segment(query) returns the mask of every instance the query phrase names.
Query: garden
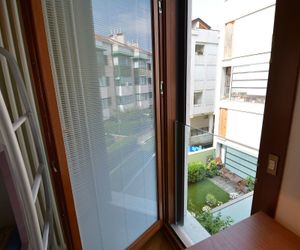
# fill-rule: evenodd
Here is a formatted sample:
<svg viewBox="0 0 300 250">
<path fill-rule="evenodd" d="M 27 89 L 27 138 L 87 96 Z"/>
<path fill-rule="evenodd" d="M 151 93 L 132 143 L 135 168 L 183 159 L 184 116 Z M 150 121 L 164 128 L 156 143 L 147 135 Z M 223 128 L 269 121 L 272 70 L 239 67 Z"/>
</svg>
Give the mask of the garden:
<svg viewBox="0 0 300 250">
<path fill-rule="evenodd" d="M 207 163 L 205 164 L 200 161 L 190 162 L 188 165 L 188 210 L 210 234 L 214 234 L 230 226 L 235 221 L 229 216 L 223 218 L 220 212 L 216 214 L 212 211 L 217 207 L 225 203 L 253 190 L 254 186 L 254 180 L 251 176 L 244 179 L 229 171 L 224 165 L 219 157 L 215 159 L 208 159 Z"/>
</svg>

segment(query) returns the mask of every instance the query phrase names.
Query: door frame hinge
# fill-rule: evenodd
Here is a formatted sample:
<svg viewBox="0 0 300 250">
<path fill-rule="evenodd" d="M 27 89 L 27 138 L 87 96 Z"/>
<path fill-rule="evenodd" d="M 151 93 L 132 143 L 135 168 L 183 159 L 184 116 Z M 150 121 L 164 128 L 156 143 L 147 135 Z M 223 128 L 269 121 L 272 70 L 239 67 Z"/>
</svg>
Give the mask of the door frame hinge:
<svg viewBox="0 0 300 250">
<path fill-rule="evenodd" d="M 162 4 L 162 0 L 158 0 L 158 8 L 159 14 L 162 14 L 163 10 Z"/>
<path fill-rule="evenodd" d="M 164 91 L 163 84 L 164 86 L 164 82 L 162 81 L 160 81 L 160 94 L 163 95 Z"/>
</svg>

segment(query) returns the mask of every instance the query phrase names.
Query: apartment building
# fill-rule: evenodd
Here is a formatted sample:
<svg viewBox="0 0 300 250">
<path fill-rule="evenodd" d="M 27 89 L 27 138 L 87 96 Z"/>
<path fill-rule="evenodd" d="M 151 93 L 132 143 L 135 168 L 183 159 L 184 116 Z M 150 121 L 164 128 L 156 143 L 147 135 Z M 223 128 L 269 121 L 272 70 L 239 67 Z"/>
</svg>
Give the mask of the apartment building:
<svg viewBox="0 0 300 250">
<path fill-rule="evenodd" d="M 123 33 L 119 32 L 106 37 L 98 34 L 95 35 L 96 46 L 97 50 L 98 76 L 103 112 L 103 116 L 105 120 L 110 119 L 116 110 L 123 112 L 129 111 L 135 108 L 143 109 L 147 109 L 151 108 L 152 100 L 152 53 L 140 48 L 137 43 L 130 43 L 125 41 L 125 37 Z"/>
<path fill-rule="evenodd" d="M 234 0 L 229 0 L 224 3 L 224 23 L 221 37 L 223 38 L 220 44 L 220 65 L 218 75 L 218 81 L 216 93 L 216 103 L 215 111 L 216 115 L 215 124 L 215 133 L 220 137 L 216 137 L 214 144 L 226 165 L 229 169 L 244 178 L 249 175 L 255 177 L 258 152 L 259 148 L 268 78 L 271 51 L 275 6 L 275 0 L 253 1 L 241 2 Z M 246 167 L 242 160 L 238 164 L 235 160 L 245 158 L 249 160 L 249 166 Z"/>
<path fill-rule="evenodd" d="M 217 58 L 219 38 L 219 31 L 210 29 L 212 28 L 199 18 L 192 20 L 191 41 L 190 74 L 190 78 L 188 88 L 188 100 L 187 111 L 189 114 L 191 130 L 191 137 L 190 144 L 192 145 L 211 146 L 213 138 L 211 134 L 207 134 L 213 132 L 214 114 L 214 102 L 216 82 L 217 64 Z"/>
</svg>

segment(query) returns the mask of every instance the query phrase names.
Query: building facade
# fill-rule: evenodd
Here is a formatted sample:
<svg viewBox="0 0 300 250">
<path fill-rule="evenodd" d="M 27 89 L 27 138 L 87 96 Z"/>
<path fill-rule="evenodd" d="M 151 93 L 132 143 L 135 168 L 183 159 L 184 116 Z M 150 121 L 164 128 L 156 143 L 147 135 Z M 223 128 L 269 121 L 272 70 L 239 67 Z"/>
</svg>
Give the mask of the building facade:
<svg viewBox="0 0 300 250">
<path fill-rule="evenodd" d="M 216 81 L 217 63 L 217 58 L 219 38 L 219 31 L 213 30 L 203 21 L 199 18 L 192 20 L 191 41 L 191 50 L 190 79 L 188 89 L 188 102 L 187 109 L 190 120 L 188 121 L 191 128 L 191 134 L 190 145 L 212 146 L 212 135 L 207 133 L 213 133 L 214 105 Z"/>
<path fill-rule="evenodd" d="M 224 3 L 225 16 L 223 28 L 221 31 L 220 52 L 220 66 L 218 70 L 218 81 L 216 94 L 215 121 L 215 132 L 218 136 L 214 142 L 218 153 L 222 158 L 228 168 L 242 177 L 251 176 L 255 177 L 256 166 L 264 111 L 264 106 L 267 87 L 270 59 L 275 7 L 275 0 L 251 1 L 241 2 L 234 0 L 229 0 Z M 236 159 L 245 159 L 249 157 L 249 162 L 242 162 Z"/>
<path fill-rule="evenodd" d="M 95 37 L 96 39 L 98 71 L 98 77 L 103 109 L 103 116 L 105 120 L 111 118 L 115 111 L 119 111 L 123 112 L 130 111 L 136 107 L 144 110 L 151 108 L 152 100 L 152 53 L 144 50 L 138 47 L 138 44 L 132 43 L 127 43 L 123 33 L 112 34 L 110 37 L 105 37 L 97 34 Z"/>
</svg>

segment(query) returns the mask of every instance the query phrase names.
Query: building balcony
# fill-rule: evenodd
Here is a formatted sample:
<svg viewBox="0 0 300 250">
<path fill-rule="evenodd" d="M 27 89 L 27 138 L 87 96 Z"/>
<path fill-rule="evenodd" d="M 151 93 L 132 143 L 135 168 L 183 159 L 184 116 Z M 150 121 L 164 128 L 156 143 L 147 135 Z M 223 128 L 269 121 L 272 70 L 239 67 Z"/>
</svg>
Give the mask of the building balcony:
<svg viewBox="0 0 300 250">
<path fill-rule="evenodd" d="M 212 113 L 214 112 L 214 105 L 213 103 L 209 104 L 210 103 L 206 104 L 202 103 L 204 104 L 195 104 L 193 108 L 193 113 L 194 117 L 196 115 Z"/>
<path fill-rule="evenodd" d="M 123 55 L 133 57 L 134 54 L 133 51 L 127 48 L 114 44 L 113 47 L 113 55 L 115 56 L 119 55 Z"/>
<path fill-rule="evenodd" d="M 135 68 L 134 71 L 134 75 L 137 76 L 146 76 L 147 74 L 147 69 L 141 68 Z"/>
<path fill-rule="evenodd" d="M 136 85 L 135 88 L 136 93 L 148 93 L 152 91 L 151 84 L 150 86 L 148 85 Z"/>
<path fill-rule="evenodd" d="M 134 86 L 116 86 L 116 95 L 119 96 L 125 96 L 132 95 L 134 92 Z"/>
<path fill-rule="evenodd" d="M 190 137 L 190 144 L 193 145 L 212 145 L 213 141 L 213 135 L 210 133 L 203 133 L 205 134 L 195 135 Z"/>
<path fill-rule="evenodd" d="M 146 60 L 150 60 L 148 59 L 152 56 L 149 54 L 150 55 L 143 53 L 142 54 L 139 50 L 135 50 L 134 54 L 134 58 Z"/>
</svg>

